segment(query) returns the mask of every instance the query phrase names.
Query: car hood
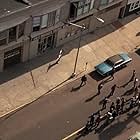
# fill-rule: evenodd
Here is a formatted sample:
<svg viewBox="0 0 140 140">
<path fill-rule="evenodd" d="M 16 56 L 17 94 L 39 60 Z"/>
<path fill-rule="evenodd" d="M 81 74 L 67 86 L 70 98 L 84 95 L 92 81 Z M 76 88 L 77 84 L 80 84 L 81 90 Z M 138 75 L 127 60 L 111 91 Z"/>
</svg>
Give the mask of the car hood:
<svg viewBox="0 0 140 140">
<path fill-rule="evenodd" d="M 96 70 L 103 74 L 104 74 L 112 70 L 113 68 L 109 65 L 106 63 L 104 62 L 100 64 L 95 67 Z"/>
</svg>

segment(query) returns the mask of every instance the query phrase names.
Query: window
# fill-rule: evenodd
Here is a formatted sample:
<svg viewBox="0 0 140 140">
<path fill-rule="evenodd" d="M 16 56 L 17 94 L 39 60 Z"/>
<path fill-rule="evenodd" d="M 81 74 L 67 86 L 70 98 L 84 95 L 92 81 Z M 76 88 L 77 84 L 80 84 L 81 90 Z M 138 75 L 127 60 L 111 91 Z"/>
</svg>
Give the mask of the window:
<svg viewBox="0 0 140 140">
<path fill-rule="evenodd" d="M 114 1 L 115 0 L 101 0 L 100 3 L 100 5 L 106 5 Z"/>
<path fill-rule="evenodd" d="M 25 22 L 24 22 L 20 24 L 19 27 L 18 34 L 18 38 L 19 38 L 24 35 Z"/>
<path fill-rule="evenodd" d="M 83 13 L 87 13 L 89 11 L 90 5 L 90 0 L 86 0 L 85 3 L 84 7 L 83 8 Z"/>
<path fill-rule="evenodd" d="M 55 23 L 58 23 L 60 19 L 60 11 L 62 10 L 58 9 L 56 11 L 55 19 Z"/>
<path fill-rule="evenodd" d="M 94 5 L 94 1 L 96 0 L 91 0 L 90 9 L 93 9 Z"/>
<path fill-rule="evenodd" d="M 4 32 L 0 32 L 0 46 L 3 45 L 5 45 L 7 42 L 7 31 L 2 31 Z"/>
<path fill-rule="evenodd" d="M 39 31 L 40 29 L 40 23 L 41 17 L 33 17 L 33 33 L 35 31 Z"/>
<path fill-rule="evenodd" d="M 130 4 L 129 12 L 133 11 L 134 10 L 139 8 L 140 6 L 140 0 L 139 0 L 135 2 Z"/>
<path fill-rule="evenodd" d="M 108 0 L 101 0 L 100 3 L 100 5 L 106 5 L 108 2 Z"/>
<path fill-rule="evenodd" d="M 96 0 L 85 0 L 83 1 L 82 1 L 71 3 L 70 12 L 70 18 L 76 18 L 76 17 L 88 12 L 92 9 L 93 9 L 94 5 L 94 1 Z"/>
<path fill-rule="evenodd" d="M 54 11 L 48 14 L 48 27 L 53 26 L 55 23 L 55 19 L 56 11 Z"/>
<path fill-rule="evenodd" d="M 16 31 L 17 27 L 16 26 L 9 29 L 9 42 L 15 41 L 16 39 Z"/>
<path fill-rule="evenodd" d="M 47 27 L 48 18 L 48 14 L 42 16 L 41 28 L 43 28 Z"/>
</svg>

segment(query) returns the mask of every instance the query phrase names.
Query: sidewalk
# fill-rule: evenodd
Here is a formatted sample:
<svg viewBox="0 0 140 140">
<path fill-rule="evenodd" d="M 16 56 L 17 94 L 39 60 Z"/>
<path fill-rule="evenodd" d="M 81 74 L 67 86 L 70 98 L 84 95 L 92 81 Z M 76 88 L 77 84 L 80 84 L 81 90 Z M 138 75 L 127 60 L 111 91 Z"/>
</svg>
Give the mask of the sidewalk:
<svg viewBox="0 0 140 140">
<path fill-rule="evenodd" d="M 73 71 L 77 50 L 78 43 L 79 39 L 74 40 L 63 46 L 64 54 L 61 59 L 59 63 L 53 66 L 47 71 L 49 64 L 53 64 L 55 61 L 59 52 L 60 48 L 56 48 L 49 52 L 49 56 L 46 52 L 42 57 L 38 57 L 26 63 L 17 65 L 11 68 L 0 74 L 1 79 L 0 80 L 1 85 L 0 86 L 0 115 L 1 117 L 8 113 L 37 99 L 43 95 L 56 88 L 56 86 L 61 85 L 61 86 L 81 76 L 94 70 L 94 66 L 96 65 L 108 57 L 120 52 L 129 52 L 133 51 L 140 46 L 140 37 L 138 34 L 140 31 L 140 16 L 132 15 L 124 19 L 106 26 L 97 30 L 93 33 L 83 36 L 81 40 L 81 44 L 76 70 L 76 77 L 72 79 L 68 80 Z M 89 63 L 86 68 L 86 62 Z"/>
</svg>

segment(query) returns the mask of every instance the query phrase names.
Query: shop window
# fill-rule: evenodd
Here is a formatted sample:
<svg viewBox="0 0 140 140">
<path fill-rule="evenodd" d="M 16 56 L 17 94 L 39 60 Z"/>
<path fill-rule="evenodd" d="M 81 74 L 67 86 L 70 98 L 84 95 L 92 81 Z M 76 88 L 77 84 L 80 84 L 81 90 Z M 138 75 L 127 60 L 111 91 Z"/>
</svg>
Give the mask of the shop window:
<svg viewBox="0 0 140 140">
<path fill-rule="evenodd" d="M 7 31 L 2 31 L 4 32 L 0 32 L 0 46 L 3 45 L 5 45 L 7 42 Z"/>
<path fill-rule="evenodd" d="M 33 33 L 35 31 L 39 31 L 40 29 L 40 25 L 41 21 L 40 23 L 41 17 L 37 16 L 39 17 L 33 17 L 33 24 L 32 22 L 33 26 Z"/>
<path fill-rule="evenodd" d="M 16 34 L 17 26 L 10 28 L 9 31 L 9 42 L 15 41 L 16 39 Z"/>
<path fill-rule="evenodd" d="M 19 38 L 24 35 L 25 22 L 24 22 L 20 24 L 19 24 L 18 37 Z"/>
</svg>

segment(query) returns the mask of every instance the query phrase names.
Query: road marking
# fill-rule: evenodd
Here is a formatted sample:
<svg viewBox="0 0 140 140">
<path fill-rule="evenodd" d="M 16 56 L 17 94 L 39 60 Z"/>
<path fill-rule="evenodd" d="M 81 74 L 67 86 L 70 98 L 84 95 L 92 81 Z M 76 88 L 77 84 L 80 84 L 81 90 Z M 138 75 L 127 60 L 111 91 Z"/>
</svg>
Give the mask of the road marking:
<svg viewBox="0 0 140 140">
<path fill-rule="evenodd" d="M 61 140 L 67 140 L 71 137 L 73 136 L 79 132 L 83 129 L 85 128 L 85 126 L 77 130 L 71 134 Z"/>
</svg>

